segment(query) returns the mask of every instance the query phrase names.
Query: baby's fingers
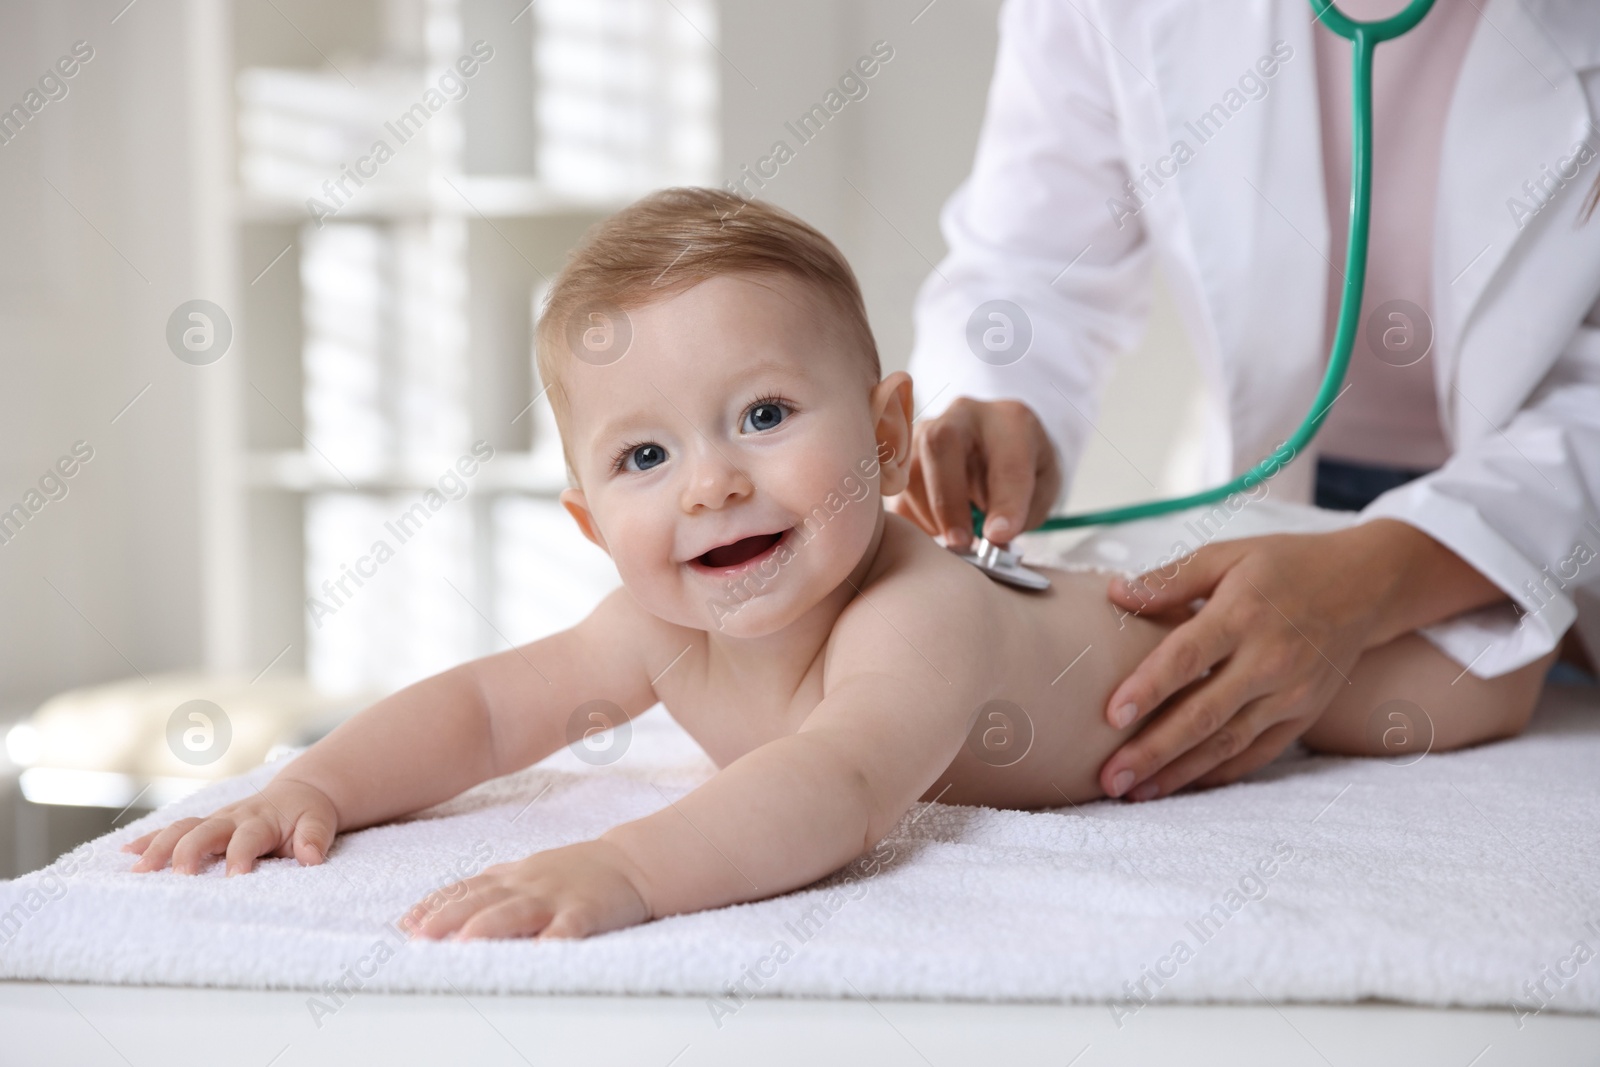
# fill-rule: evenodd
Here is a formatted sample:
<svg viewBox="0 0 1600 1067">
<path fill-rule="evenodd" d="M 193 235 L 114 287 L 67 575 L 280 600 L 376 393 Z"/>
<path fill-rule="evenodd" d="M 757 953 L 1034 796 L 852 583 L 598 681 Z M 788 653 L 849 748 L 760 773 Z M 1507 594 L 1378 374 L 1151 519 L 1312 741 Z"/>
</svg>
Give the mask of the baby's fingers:
<svg viewBox="0 0 1600 1067">
<path fill-rule="evenodd" d="M 413 931 L 414 936 L 433 938 L 445 937 L 456 931 L 476 913 L 493 906 L 512 895 L 511 888 L 497 882 L 470 880 L 430 895 L 411 909 L 404 921 Z"/>
<path fill-rule="evenodd" d="M 196 826 L 178 842 L 172 853 L 172 867 L 175 873 L 196 874 L 206 859 L 224 852 L 236 829 L 236 825 L 232 819 L 213 816 Z"/>
<path fill-rule="evenodd" d="M 159 869 L 165 866 L 178 842 L 191 830 L 203 821 L 199 818 L 191 817 L 179 820 L 141 839 L 145 843 L 140 857 L 130 869 L 135 872 L 146 872 Z"/>
<path fill-rule="evenodd" d="M 315 814 L 308 813 L 300 816 L 291 836 L 292 853 L 302 866 L 319 865 L 325 859 L 334 835 L 334 827 L 324 818 Z"/>
<path fill-rule="evenodd" d="M 142 854 L 151 842 L 161 831 L 157 829 L 145 834 L 122 845 L 120 850 L 136 854 Z"/>
<path fill-rule="evenodd" d="M 226 846 L 226 875 L 247 873 L 254 869 L 256 859 L 271 852 L 279 846 L 282 836 L 278 827 L 261 818 L 252 818 L 242 823 L 234 831 Z"/>
<path fill-rule="evenodd" d="M 557 913 L 547 900 L 538 896 L 518 895 L 477 911 L 459 929 L 456 935 L 458 939 L 481 938 L 511 938 L 533 936 L 550 927 Z"/>
</svg>

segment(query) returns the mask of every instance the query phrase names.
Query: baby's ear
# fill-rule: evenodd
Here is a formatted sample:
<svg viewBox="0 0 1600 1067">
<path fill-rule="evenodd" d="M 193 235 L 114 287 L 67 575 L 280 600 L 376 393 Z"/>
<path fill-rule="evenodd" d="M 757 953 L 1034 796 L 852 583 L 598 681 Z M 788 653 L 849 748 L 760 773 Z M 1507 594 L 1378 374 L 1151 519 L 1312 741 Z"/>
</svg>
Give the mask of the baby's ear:
<svg viewBox="0 0 1600 1067">
<path fill-rule="evenodd" d="M 609 550 L 588 506 L 583 490 L 570 487 L 562 490 L 559 496 L 560 503 L 571 514 L 584 536 L 599 547 L 609 555 Z"/>
<path fill-rule="evenodd" d="M 892 496 L 904 491 L 909 483 L 909 465 L 911 456 L 913 408 L 913 388 L 911 376 L 903 371 L 896 371 L 886 377 L 873 388 L 871 406 L 874 416 L 880 475 L 880 493 L 884 496 Z"/>
</svg>

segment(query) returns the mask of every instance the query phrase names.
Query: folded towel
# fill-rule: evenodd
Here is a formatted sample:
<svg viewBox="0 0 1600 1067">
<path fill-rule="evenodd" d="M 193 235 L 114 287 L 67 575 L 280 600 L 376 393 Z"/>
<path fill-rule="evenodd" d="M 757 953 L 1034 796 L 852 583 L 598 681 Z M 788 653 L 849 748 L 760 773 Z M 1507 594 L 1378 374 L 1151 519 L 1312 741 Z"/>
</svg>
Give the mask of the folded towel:
<svg viewBox="0 0 1600 1067">
<path fill-rule="evenodd" d="M 577 942 L 407 942 L 392 924 L 422 897 L 485 866 L 584 838 L 664 806 L 713 772 L 708 759 L 658 707 L 635 721 L 627 752 L 611 766 L 592 767 L 565 750 L 536 766 L 481 786 L 409 820 L 342 836 L 321 867 L 267 859 L 254 874 L 224 879 L 219 863 L 194 876 L 132 873 L 119 845 L 149 829 L 251 793 L 282 765 L 269 765 L 211 786 L 66 855 L 50 867 L 0 886 L 0 978 L 300 989 L 319 1024 L 363 990 L 700 994 L 720 1025 L 756 995 L 1104 1001 L 1120 1024 L 1151 1001 L 1351 1001 L 1368 998 L 1517 1011 L 1600 1011 L 1600 833 L 1600 694 L 1593 688 L 1551 687 L 1526 736 L 1464 752 L 1427 755 L 1411 765 L 1291 754 L 1238 786 L 1133 805 L 1110 801 L 1035 813 L 918 803 L 881 845 L 846 870 L 779 898 L 665 919 Z"/>
</svg>

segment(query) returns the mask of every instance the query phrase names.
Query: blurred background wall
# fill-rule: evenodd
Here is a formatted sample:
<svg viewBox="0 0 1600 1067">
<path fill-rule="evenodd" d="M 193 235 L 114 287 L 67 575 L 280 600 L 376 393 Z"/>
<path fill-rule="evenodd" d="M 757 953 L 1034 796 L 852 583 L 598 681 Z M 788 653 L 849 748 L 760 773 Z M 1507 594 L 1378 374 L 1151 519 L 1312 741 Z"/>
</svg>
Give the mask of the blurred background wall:
<svg viewBox="0 0 1600 1067">
<path fill-rule="evenodd" d="M 286 734 L 271 723 L 273 702 L 325 715 L 457 662 L 570 625 L 617 581 L 611 566 L 553 503 L 563 480 L 552 425 L 531 366 L 532 307 L 584 227 L 652 187 L 736 180 L 784 139 L 796 152 L 757 193 L 803 216 L 839 243 L 859 273 L 887 371 L 905 367 L 912 342 L 912 296 L 944 252 L 937 212 L 969 168 L 994 57 L 998 0 L 339 0 L 58 0 L 47 5 L 5 0 L 0 14 L 0 249 L 0 509 L 24 508 L 0 534 L 0 721 L 14 773 L 33 783 L 0 821 L 0 863 L 32 867 L 72 843 L 33 809 L 80 807 L 117 819 L 165 794 L 149 784 L 223 772 Z M 1193 487 L 1186 443 L 1196 431 L 1198 384 L 1172 308 L 1160 291 L 1145 342 L 1122 360 L 1068 504 L 1087 507 Z M 199 765 L 166 752 L 174 707 L 200 693 L 234 709 L 232 760 Z M 893 50 L 858 98 L 802 146 L 789 129 L 860 57 Z M 437 511 L 411 511 L 431 488 L 445 499 Z M 30 717 L 52 697 L 56 727 Z M 396 551 L 379 564 L 368 551 L 381 538 Z M 127 739 L 93 747 L 89 734 Z"/>
</svg>

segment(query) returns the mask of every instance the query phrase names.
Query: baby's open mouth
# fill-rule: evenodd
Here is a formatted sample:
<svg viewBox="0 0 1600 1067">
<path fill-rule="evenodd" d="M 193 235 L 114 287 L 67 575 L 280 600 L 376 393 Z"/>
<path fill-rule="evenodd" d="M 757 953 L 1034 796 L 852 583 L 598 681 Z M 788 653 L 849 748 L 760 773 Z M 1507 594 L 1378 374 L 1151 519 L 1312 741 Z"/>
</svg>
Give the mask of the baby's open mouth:
<svg viewBox="0 0 1600 1067">
<path fill-rule="evenodd" d="M 788 530 L 779 532 L 750 536 L 729 544 L 717 547 L 697 557 L 694 562 L 705 568 L 720 570 L 738 567 L 769 554 L 787 534 Z"/>
</svg>

